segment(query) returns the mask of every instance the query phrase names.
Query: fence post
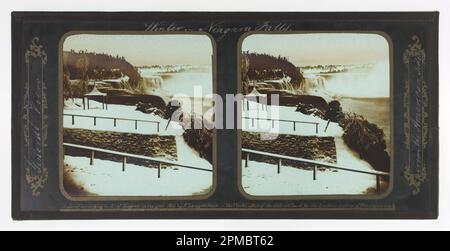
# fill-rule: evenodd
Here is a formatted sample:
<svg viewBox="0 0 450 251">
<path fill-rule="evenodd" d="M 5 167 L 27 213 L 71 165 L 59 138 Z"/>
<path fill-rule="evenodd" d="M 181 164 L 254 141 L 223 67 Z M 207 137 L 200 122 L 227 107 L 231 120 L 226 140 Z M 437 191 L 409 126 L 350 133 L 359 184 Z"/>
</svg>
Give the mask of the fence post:
<svg viewBox="0 0 450 251">
<path fill-rule="evenodd" d="M 72 115 L 72 125 L 76 124 L 75 123 L 74 115 Z"/>
<path fill-rule="evenodd" d="M 160 122 L 158 122 L 157 125 L 157 132 L 160 132 Z"/>
<path fill-rule="evenodd" d="M 248 153 L 246 153 L 245 165 L 246 169 L 249 165 L 249 162 L 250 154 Z"/>
<path fill-rule="evenodd" d="M 318 134 L 318 123 L 314 124 L 316 125 L 316 134 Z"/>
<path fill-rule="evenodd" d="M 138 121 L 136 119 L 135 121 L 135 130 L 137 130 L 137 125 Z"/>
<path fill-rule="evenodd" d="M 379 175 L 378 175 L 376 175 L 376 190 L 378 194 L 381 190 L 380 177 Z"/>
<path fill-rule="evenodd" d="M 127 159 L 124 155 L 122 165 L 122 171 L 125 172 L 125 168 L 127 160 Z"/>
<path fill-rule="evenodd" d="M 91 151 L 90 163 L 91 167 L 94 163 L 94 151 Z"/>
<path fill-rule="evenodd" d="M 161 174 L 161 168 L 162 164 L 160 162 L 158 165 L 158 178 L 160 178 Z"/>
<path fill-rule="evenodd" d="M 329 125 L 331 121 L 332 120 L 328 120 L 327 124 L 324 130 L 324 132 L 326 132 Z"/>
<path fill-rule="evenodd" d="M 117 120 L 118 119 L 114 118 L 114 127 L 116 127 L 116 124 Z"/>
<path fill-rule="evenodd" d="M 296 123 L 297 122 L 293 121 L 293 128 L 295 132 L 296 130 Z"/>
<path fill-rule="evenodd" d="M 313 180 L 316 180 L 317 178 L 317 165 L 314 165 L 313 170 Z"/>
<path fill-rule="evenodd" d="M 96 126 L 96 117 L 94 115 L 94 126 Z"/>
<path fill-rule="evenodd" d="M 280 174 L 282 162 L 282 159 L 278 159 L 277 172 L 279 174 Z"/>
</svg>

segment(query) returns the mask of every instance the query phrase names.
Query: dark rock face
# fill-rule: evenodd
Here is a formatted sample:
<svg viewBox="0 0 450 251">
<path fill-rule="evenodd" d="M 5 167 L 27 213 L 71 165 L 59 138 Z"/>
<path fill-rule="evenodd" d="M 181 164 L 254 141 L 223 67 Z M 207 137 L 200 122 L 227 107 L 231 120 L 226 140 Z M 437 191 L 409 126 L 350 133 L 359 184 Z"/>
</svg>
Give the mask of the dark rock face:
<svg viewBox="0 0 450 251">
<path fill-rule="evenodd" d="M 344 131 L 343 138 L 345 143 L 353 150 L 359 153 L 360 157 L 369 162 L 375 170 L 389 172 L 390 170 L 390 159 L 389 155 L 386 151 L 386 143 L 383 130 L 376 125 L 368 121 L 359 115 L 353 114 L 347 114 L 345 118 L 341 121 L 344 126 Z"/>
<path fill-rule="evenodd" d="M 184 129 L 183 137 L 187 144 L 197 152 L 201 158 L 208 160 L 212 165 L 213 159 L 212 153 L 213 139 L 213 131 L 206 128 L 213 128 L 212 124 L 204 120 L 202 116 L 199 115 L 186 113 L 182 111 L 180 102 L 176 100 L 171 100 L 166 107 L 165 118 L 179 123 Z"/>
<path fill-rule="evenodd" d="M 148 114 L 153 114 L 162 117 L 165 115 L 163 111 L 156 107 L 152 106 L 152 104 L 148 103 L 138 102 L 138 104 L 136 104 L 136 110 Z"/>
<path fill-rule="evenodd" d="M 254 150 L 308 159 L 332 163 L 336 163 L 336 149 L 335 142 L 333 137 L 299 136 L 295 135 L 279 135 L 274 139 L 275 135 L 245 132 L 242 132 L 241 136 L 242 138 L 242 147 Z M 308 170 L 312 170 L 313 166 L 295 161 L 283 161 L 283 165 L 287 165 Z M 251 160 L 273 164 L 277 164 L 277 160 L 267 157 L 255 155 L 251 155 Z"/>
<path fill-rule="evenodd" d="M 299 103 L 296 110 L 298 112 L 300 112 L 307 115 L 311 115 L 312 114 L 321 118 L 324 118 L 324 114 L 320 109 L 316 108 L 311 104 L 307 104 Z"/>
<path fill-rule="evenodd" d="M 177 151 L 175 137 L 171 136 L 146 135 L 129 133 L 125 133 L 105 131 L 96 131 L 81 129 L 70 129 L 64 128 L 64 142 L 69 143 L 105 149 L 150 157 L 156 157 L 171 160 L 177 160 Z M 91 152 L 69 147 L 65 147 L 65 155 L 80 156 L 84 156 L 89 157 Z M 101 153 L 95 153 L 95 158 L 96 158 L 121 162 L 122 158 L 116 155 Z M 128 159 L 127 162 L 139 165 L 151 166 L 155 166 L 155 163 L 138 159 Z"/>
<path fill-rule="evenodd" d="M 139 103 L 139 102 L 149 104 L 153 107 L 157 108 L 161 110 L 164 110 L 166 106 L 166 103 L 162 97 L 155 95 L 141 94 L 143 95 L 135 94 L 108 94 L 107 98 L 107 102 L 108 104 L 131 105 L 133 106 Z M 101 97 L 94 97 L 91 99 L 96 101 L 101 102 Z"/>
<path fill-rule="evenodd" d="M 297 95 L 287 92 L 283 90 L 277 90 L 269 89 L 271 90 L 263 89 L 257 89 L 260 93 L 268 95 L 268 104 L 272 104 L 271 94 L 279 95 L 279 105 L 284 106 L 296 107 L 300 103 L 307 105 L 310 105 L 324 113 L 325 113 L 328 106 L 328 104 L 324 98 L 318 96 L 310 95 Z"/>
<path fill-rule="evenodd" d="M 212 164 L 213 160 L 212 150 L 213 146 L 213 131 L 206 128 L 212 128 L 211 125 L 205 125 L 205 122 L 201 116 L 189 116 L 187 115 L 183 121 L 182 124 L 186 131 L 183 133 L 183 137 L 187 144 L 199 153 L 199 156 L 207 160 Z"/>
<path fill-rule="evenodd" d="M 333 122 L 340 123 L 344 116 L 340 102 L 336 100 L 332 100 L 328 105 L 324 118 Z"/>
<path fill-rule="evenodd" d="M 318 109 L 324 113 L 327 107 L 327 102 L 323 98 L 315 96 L 309 95 L 298 95 L 296 96 L 281 96 L 280 99 L 280 104 L 284 106 L 293 106 L 295 107 L 300 103 L 307 105 L 310 105 L 317 109 Z"/>
<path fill-rule="evenodd" d="M 390 171 L 390 157 L 388 153 L 383 149 L 369 149 L 363 156 L 374 168 L 375 169 L 379 171 L 381 171 L 389 173 Z"/>
<path fill-rule="evenodd" d="M 170 119 L 175 118 L 179 121 L 182 121 L 183 113 L 181 109 L 181 105 L 179 101 L 175 100 L 171 100 L 167 105 L 165 108 L 164 118 L 166 119 Z"/>
</svg>

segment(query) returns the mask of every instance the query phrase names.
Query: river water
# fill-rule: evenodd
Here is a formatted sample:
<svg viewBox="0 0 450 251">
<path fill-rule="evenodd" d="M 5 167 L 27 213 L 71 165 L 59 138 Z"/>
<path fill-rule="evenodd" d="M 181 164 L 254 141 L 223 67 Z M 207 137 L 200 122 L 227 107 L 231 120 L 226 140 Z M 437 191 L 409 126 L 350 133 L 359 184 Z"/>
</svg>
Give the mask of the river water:
<svg viewBox="0 0 450 251">
<path fill-rule="evenodd" d="M 368 121 L 377 125 L 384 131 L 388 150 L 390 150 L 391 144 L 391 131 L 390 100 L 390 83 L 389 68 L 385 65 L 378 65 L 369 70 L 361 71 L 352 71 L 340 73 L 332 73 L 309 75 L 305 81 L 306 85 L 302 90 L 308 94 L 324 97 L 327 101 L 336 100 L 340 102 L 344 112 L 352 112 L 364 116 Z"/>
</svg>

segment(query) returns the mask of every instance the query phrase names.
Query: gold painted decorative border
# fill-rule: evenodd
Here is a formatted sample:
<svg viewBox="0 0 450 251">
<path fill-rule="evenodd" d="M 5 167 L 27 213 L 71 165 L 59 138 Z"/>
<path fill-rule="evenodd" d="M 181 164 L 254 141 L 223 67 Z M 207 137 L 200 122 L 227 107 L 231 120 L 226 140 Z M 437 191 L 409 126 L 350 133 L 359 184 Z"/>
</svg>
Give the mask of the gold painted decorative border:
<svg viewBox="0 0 450 251">
<path fill-rule="evenodd" d="M 428 103 L 429 99 L 428 94 L 428 84 L 425 79 L 424 74 L 424 70 L 426 63 L 426 53 L 422 46 L 419 36 L 412 36 L 413 43 L 408 46 L 403 55 L 403 61 L 407 69 L 407 77 L 404 88 L 405 92 L 404 101 L 404 123 L 405 149 L 407 152 L 408 159 L 404 169 L 403 176 L 405 178 L 412 190 L 413 195 L 417 195 L 421 192 L 422 186 L 428 179 L 427 167 L 425 161 L 424 153 L 428 143 L 428 134 L 429 130 L 428 125 Z M 411 118 L 411 95 L 412 91 L 416 94 L 414 102 L 421 102 L 420 107 L 417 108 L 420 113 L 420 121 L 416 121 Z M 419 70 L 418 75 L 419 79 L 416 79 L 418 86 L 414 87 L 415 89 L 411 91 L 411 64 L 416 63 Z M 412 138 L 415 136 L 410 134 L 413 126 L 420 127 L 421 133 L 421 138 Z M 413 154 L 417 154 L 416 161 L 420 160 L 421 166 L 413 166 Z M 415 144 L 421 149 L 417 153 L 413 153 L 411 147 L 411 143 Z"/>
<path fill-rule="evenodd" d="M 32 195 L 36 197 L 40 195 L 48 179 L 48 168 L 44 164 L 45 147 L 47 147 L 48 129 L 48 117 L 47 112 L 48 106 L 46 94 L 46 85 L 44 81 L 44 68 L 47 62 L 47 54 L 40 43 L 38 37 L 34 37 L 31 42 L 25 54 L 26 72 L 25 90 L 23 104 L 23 125 L 24 141 L 26 150 L 25 177 L 27 183 L 30 187 Z M 32 121 L 30 119 L 30 112 L 36 112 L 41 115 L 40 134 L 41 149 L 39 149 L 41 156 L 40 160 L 37 164 L 34 159 L 30 159 L 31 137 L 33 137 L 30 133 L 34 126 Z M 36 60 L 41 59 L 41 79 L 32 84 L 40 85 L 36 90 L 40 90 L 40 107 L 34 106 L 31 101 L 30 84 L 31 86 L 30 75 L 30 66 L 31 60 Z"/>
</svg>

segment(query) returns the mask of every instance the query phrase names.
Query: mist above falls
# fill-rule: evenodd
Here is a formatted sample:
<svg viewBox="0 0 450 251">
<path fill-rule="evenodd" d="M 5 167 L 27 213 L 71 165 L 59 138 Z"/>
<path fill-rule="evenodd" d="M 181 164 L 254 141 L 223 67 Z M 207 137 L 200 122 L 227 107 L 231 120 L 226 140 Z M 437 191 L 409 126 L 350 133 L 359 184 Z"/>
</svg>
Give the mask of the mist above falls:
<svg viewBox="0 0 450 251">
<path fill-rule="evenodd" d="M 142 77 L 142 80 L 138 88 L 140 92 L 148 94 L 165 95 L 163 96 L 171 97 L 180 95 L 192 97 L 195 95 L 199 95 L 204 96 L 212 93 L 213 85 L 212 69 L 190 69 L 178 72 L 161 72 L 160 68 L 144 68 L 139 70 Z M 198 93 L 199 89 L 202 93 Z M 196 89 L 197 93 L 194 93 Z"/>
<path fill-rule="evenodd" d="M 382 63 L 372 65 L 366 68 L 355 68 L 347 71 L 334 73 L 323 73 L 305 74 L 305 79 L 302 85 L 302 91 L 307 94 L 325 96 L 332 98 L 341 97 L 372 98 L 389 97 L 390 93 L 390 73 L 389 64 L 380 64 Z"/>
</svg>

